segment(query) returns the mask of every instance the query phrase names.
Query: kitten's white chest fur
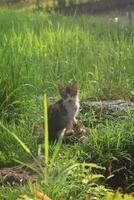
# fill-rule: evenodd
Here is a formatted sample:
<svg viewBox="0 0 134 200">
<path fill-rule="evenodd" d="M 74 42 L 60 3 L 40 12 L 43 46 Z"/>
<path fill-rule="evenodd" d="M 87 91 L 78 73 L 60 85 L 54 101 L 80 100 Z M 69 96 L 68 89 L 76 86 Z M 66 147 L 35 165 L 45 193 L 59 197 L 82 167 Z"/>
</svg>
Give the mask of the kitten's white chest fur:
<svg viewBox="0 0 134 200">
<path fill-rule="evenodd" d="M 73 121 L 71 122 L 76 121 L 76 116 L 78 115 L 80 106 L 79 100 L 79 96 L 78 95 L 74 97 L 68 96 L 69 97 L 65 100 L 64 100 L 63 104 L 65 108 L 67 111 L 68 120 Z"/>
</svg>

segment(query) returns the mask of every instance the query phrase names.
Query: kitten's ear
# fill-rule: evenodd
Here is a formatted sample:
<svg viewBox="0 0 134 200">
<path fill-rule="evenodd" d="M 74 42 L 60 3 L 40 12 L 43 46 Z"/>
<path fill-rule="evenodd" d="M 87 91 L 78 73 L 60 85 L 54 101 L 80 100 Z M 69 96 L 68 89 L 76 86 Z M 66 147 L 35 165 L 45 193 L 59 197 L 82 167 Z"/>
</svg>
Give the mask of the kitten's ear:
<svg viewBox="0 0 134 200">
<path fill-rule="evenodd" d="M 72 90 L 75 96 L 77 93 L 79 88 L 78 83 L 77 81 L 73 81 L 71 87 Z"/>
<path fill-rule="evenodd" d="M 63 96 L 65 89 L 65 87 L 59 84 L 58 86 L 58 90 L 61 96 Z"/>
</svg>

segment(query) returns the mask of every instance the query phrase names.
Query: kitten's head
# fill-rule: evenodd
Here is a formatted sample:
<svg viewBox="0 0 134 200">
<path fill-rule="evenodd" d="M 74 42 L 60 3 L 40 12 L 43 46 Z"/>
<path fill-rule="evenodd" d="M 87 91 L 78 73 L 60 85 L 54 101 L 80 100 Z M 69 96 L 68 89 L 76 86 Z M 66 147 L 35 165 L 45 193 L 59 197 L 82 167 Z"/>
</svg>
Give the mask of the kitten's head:
<svg viewBox="0 0 134 200">
<path fill-rule="evenodd" d="M 67 86 L 58 85 L 58 88 L 60 95 L 64 101 L 72 103 L 71 102 L 77 101 L 75 100 L 77 99 L 79 94 L 78 84 L 75 80 L 71 85 Z"/>
</svg>

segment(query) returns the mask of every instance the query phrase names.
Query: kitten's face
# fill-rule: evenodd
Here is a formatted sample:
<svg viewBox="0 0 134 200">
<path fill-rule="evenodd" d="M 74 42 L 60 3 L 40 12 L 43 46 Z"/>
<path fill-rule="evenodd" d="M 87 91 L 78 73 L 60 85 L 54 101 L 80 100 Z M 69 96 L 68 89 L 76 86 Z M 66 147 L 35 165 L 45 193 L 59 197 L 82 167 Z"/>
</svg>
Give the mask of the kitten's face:
<svg viewBox="0 0 134 200">
<path fill-rule="evenodd" d="M 59 84 L 58 89 L 61 96 L 64 102 L 72 103 L 75 102 L 78 97 L 78 86 L 77 82 L 73 82 L 70 86 L 65 86 L 67 87 L 60 85 Z"/>
</svg>

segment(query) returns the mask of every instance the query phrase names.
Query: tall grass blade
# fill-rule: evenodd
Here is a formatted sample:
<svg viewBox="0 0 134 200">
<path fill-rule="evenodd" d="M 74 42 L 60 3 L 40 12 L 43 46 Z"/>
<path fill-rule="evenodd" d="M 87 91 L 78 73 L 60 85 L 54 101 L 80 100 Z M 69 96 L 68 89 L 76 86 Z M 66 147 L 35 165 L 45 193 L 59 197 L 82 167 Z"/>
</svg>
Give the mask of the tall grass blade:
<svg viewBox="0 0 134 200">
<path fill-rule="evenodd" d="M 33 157 L 33 156 L 30 150 L 19 138 L 16 134 L 12 132 L 7 128 L 6 128 L 2 122 L 0 120 L 0 126 L 6 131 L 13 136 L 22 147 L 29 155 Z"/>
<path fill-rule="evenodd" d="M 25 144 L 25 143 L 21 141 L 23 140 L 20 140 L 18 136 L 14 133 L 4 126 L 4 125 L 0 120 L 0 126 L 6 131 L 14 137 L 15 139 L 26 152 L 27 153 L 31 156 L 41 171 L 42 173 L 43 171 L 42 167 L 38 160 L 34 157 L 30 150 Z M 34 171 L 38 174 L 40 173 L 35 169 L 35 171 L 34 168 L 28 164 L 24 163 L 21 161 L 14 159 L 15 161 L 26 166 L 30 168 Z"/>
<path fill-rule="evenodd" d="M 40 174 L 40 173 L 34 166 L 33 168 L 31 164 L 28 164 L 17 159 L 13 159 L 15 162 L 21 164 L 21 165 L 26 167 L 30 169 L 34 172 L 38 174 L 39 176 Z"/>
<path fill-rule="evenodd" d="M 45 159 L 45 166 L 46 164 L 45 171 L 45 184 L 48 185 L 48 175 L 49 177 L 48 173 L 48 169 L 49 155 L 49 145 L 48 130 L 48 120 L 47 105 L 47 97 L 45 93 L 44 98 L 44 141 L 45 149 L 44 147 L 45 151 L 44 153 Z"/>
<path fill-rule="evenodd" d="M 65 130 L 63 130 L 61 134 L 55 147 L 54 152 L 52 156 L 51 160 L 50 164 L 51 163 L 52 166 L 54 162 L 57 157 L 58 152 L 59 154 L 60 147 L 61 147 L 64 136 L 64 134 Z"/>
<path fill-rule="evenodd" d="M 102 170 L 105 170 L 105 167 L 98 166 L 97 164 L 93 163 L 76 163 L 72 165 L 65 170 L 63 171 L 62 175 L 67 174 L 69 174 L 67 173 L 78 167 L 88 167 Z"/>
</svg>

